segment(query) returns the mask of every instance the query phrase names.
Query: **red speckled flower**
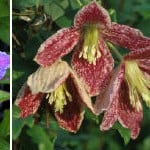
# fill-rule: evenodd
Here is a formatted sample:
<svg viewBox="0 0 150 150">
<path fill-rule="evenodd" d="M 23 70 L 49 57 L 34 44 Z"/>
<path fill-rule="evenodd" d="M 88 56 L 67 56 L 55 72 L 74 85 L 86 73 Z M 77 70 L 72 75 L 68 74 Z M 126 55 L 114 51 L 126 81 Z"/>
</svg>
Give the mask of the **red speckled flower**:
<svg viewBox="0 0 150 150">
<path fill-rule="evenodd" d="M 55 116 L 60 126 L 61 127 L 71 132 L 76 132 L 79 128 L 83 119 L 84 112 L 83 107 L 83 103 L 85 104 L 94 112 L 90 97 L 89 97 L 84 88 L 78 79 L 75 74 L 70 68 L 66 62 L 62 61 L 58 61 L 48 67 L 40 67 L 36 72 L 32 74 L 28 77 L 27 84 L 25 84 L 18 95 L 16 102 L 16 104 L 20 107 L 21 111 L 21 117 L 26 117 L 35 113 L 38 109 L 42 100 L 46 98 L 48 102 L 54 110 Z"/>
<path fill-rule="evenodd" d="M 100 94 L 101 95 L 97 97 L 96 105 L 95 103 L 95 109 L 97 113 L 98 114 L 105 110 L 104 117 L 101 125 L 100 126 L 101 130 L 108 130 L 117 120 L 125 127 L 130 129 L 131 131 L 131 136 L 134 140 L 138 135 L 140 131 L 140 127 L 142 120 L 143 115 L 142 110 L 142 100 L 145 101 L 147 106 L 150 107 L 150 49 L 147 48 L 147 49 L 135 51 L 130 52 L 129 54 L 125 56 L 123 61 L 121 65 L 117 68 L 112 76 L 109 84 L 108 85 L 107 90 Z"/>
<path fill-rule="evenodd" d="M 124 25 L 119 25 L 115 23 L 111 23 L 111 21 L 108 12 L 94 1 L 82 8 L 76 15 L 74 21 L 74 26 L 70 28 L 66 28 L 62 29 L 55 34 L 44 42 L 41 46 L 35 58 L 35 61 L 42 66 L 48 66 L 50 65 L 63 56 L 67 54 L 74 48 L 74 51 L 72 60 L 72 64 L 73 68 L 77 73 L 84 85 L 89 94 L 92 96 L 98 95 L 103 87 L 105 82 L 113 68 L 113 59 L 105 42 L 108 41 L 123 47 L 133 50 L 144 48 L 150 46 L 150 39 L 143 37 L 141 33 L 137 30 Z"/>
</svg>

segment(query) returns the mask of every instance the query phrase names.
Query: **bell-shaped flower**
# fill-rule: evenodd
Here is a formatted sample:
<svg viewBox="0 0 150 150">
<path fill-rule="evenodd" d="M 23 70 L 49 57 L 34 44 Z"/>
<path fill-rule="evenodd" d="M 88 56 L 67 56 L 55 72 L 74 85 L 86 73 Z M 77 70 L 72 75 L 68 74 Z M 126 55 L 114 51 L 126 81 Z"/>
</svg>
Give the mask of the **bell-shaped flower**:
<svg viewBox="0 0 150 150">
<path fill-rule="evenodd" d="M 71 132 L 76 132 L 79 128 L 82 122 L 84 115 L 84 108 L 83 110 L 84 103 L 94 114 L 93 106 L 91 102 L 91 100 L 82 84 L 81 83 L 74 72 L 71 69 L 66 62 L 62 61 L 58 61 L 56 62 L 50 66 L 46 67 L 41 67 L 34 73 L 29 76 L 27 82 L 23 87 L 19 93 L 16 102 L 16 104 L 20 107 L 21 111 L 21 117 L 26 117 L 35 113 L 38 109 L 43 99 L 44 100 L 51 106 L 51 107 L 60 126 L 61 127 Z"/>
<path fill-rule="evenodd" d="M 9 55 L 4 52 L 1 52 L 0 50 L 0 79 L 2 79 L 3 78 L 5 74 L 7 69 L 9 68 L 10 64 L 10 59 Z"/>
<path fill-rule="evenodd" d="M 97 114 L 101 113 L 101 112 L 105 111 L 103 119 L 101 124 L 100 127 L 101 130 L 107 130 L 111 128 L 116 121 L 119 121 L 122 125 L 123 127 L 128 128 L 129 128 L 131 132 L 131 136 L 134 140 L 139 135 L 141 122 L 142 122 L 143 115 L 142 106 L 142 99 L 146 104 L 149 108 L 150 106 L 150 49 L 147 48 L 145 49 L 131 52 L 127 55 L 124 58 L 121 65 L 115 70 L 106 89 L 98 96 L 95 105 L 95 110 Z"/>
<path fill-rule="evenodd" d="M 124 25 L 120 25 L 111 22 L 111 20 L 107 11 L 95 1 L 92 2 L 85 6 L 80 10 L 77 13 L 74 19 L 74 26 L 69 28 L 64 28 L 60 30 L 55 34 L 49 38 L 43 43 L 42 43 L 34 60 L 42 66 L 49 66 L 62 57 L 67 54 L 73 49 L 74 49 L 72 60 L 72 65 L 77 74 L 83 83 L 85 87 L 89 94 L 89 95 L 94 96 L 99 94 L 104 85 L 106 80 L 112 71 L 114 62 L 106 43 L 108 41 L 123 47 L 128 48 L 134 50 L 138 48 L 142 48 L 146 46 L 150 46 L 150 39 L 143 37 L 141 33 L 137 30 Z M 135 46 L 135 42 L 137 43 Z"/>
</svg>

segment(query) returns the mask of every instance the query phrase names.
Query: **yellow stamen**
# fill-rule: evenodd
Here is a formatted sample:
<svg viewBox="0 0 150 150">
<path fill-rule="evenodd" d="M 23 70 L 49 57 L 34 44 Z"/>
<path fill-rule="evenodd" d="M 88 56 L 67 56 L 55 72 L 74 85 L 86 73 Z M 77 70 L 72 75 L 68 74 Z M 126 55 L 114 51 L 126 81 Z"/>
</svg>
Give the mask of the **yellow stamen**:
<svg viewBox="0 0 150 150">
<path fill-rule="evenodd" d="M 83 48 L 79 55 L 79 58 L 82 57 L 87 60 L 90 64 L 92 64 L 96 65 L 96 59 L 101 57 L 101 54 L 98 48 L 98 44 L 99 34 L 98 28 L 96 24 L 91 24 L 87 25 L 84 29 L 83 34 L 84 41 L 83 46 Z"/>
<path fill-rule="evenodd" d="M 149 108 L 150 106 L 150 92 L 149 88 L 150 84 L 150 80 L 145 76 L 138 66 L 137 62 L 135 61 L 126 61 L 125 64 L 125 77 L 128 84 L 129 90 L 130 102 L 133 107 L 135 107 L 138 111 L 142 109 L 142 108 L 140 100 L 140 95 L 142 98 L 146 103 Z"/>
<path fill-rule="evenodd" d="M 54 102 L 54 106 L 55 112 L 59 112 L 61 114 L 63 113 L 63 109 L 66 104 L 67 106 L 67 100 L 72 101 L 72 97 L 68 91 L 66 87 L 66 84 L 64 83 L 61 85 L 56 89 L 55 90 L 55 91 L 50 94 L 47 95 L 46 98 L 49 99 L 49 104 L 53 104 Z"/>
</svg>

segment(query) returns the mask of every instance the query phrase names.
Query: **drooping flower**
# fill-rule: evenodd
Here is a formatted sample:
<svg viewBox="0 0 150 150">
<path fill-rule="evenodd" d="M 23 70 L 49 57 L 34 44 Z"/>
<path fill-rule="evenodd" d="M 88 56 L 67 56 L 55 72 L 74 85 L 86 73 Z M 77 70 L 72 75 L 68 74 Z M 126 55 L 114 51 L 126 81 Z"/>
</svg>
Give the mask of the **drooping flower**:
<svg viewBox="0 0 150 150">
<path fill-rule="evenodd" d="M 73 68 L 76 72 L 83 83 L 86 89 L 91 96 L 98 95 L 104 85 L 105 81 L 108 77 L 113 67 L 113 59 L 106 44 L 107 41 L 111 42 L 120 46 L 134 50 L 138 48 L 142 48 L 150 46 L 150 39 L 143 37 L 141 33 L 137 30 L 124 25 L 120 25 L 112 22 L 107 11 L 95 1 L 93 1 L 81 9 L 76 15 L 74 21 L 74 26 L 69 28 L 65 28 L 60 30 L 54 35 L 46 40 L 40 47 L 36 56 L 34 60 L 42 66 L 49 66 L 60 58 L 67 54 L 74 48 L 74 51 L 72 60 L 72 64 Z"/>
<path fill-rule="evenodd" d="M 48 39 L 41 45 L 35 58 L 35 61 L 42 66 L 48 66 L 52 64 L 56 61 L 63 56 L 67 54 L 74 48 L 74 51 L 72 61 L 72 65 L 74 69 L 77 73 L 84 85 L 89 94 L 93 96 L 99 93 L 100 89 L 103 85 L 103 83 L 111 71 L 113 67 L 113 59 L 102 37 L 101 30 L 105 28 L 109 28 L 111 24 L 109 15 L 105 9 L 100 6 L 95 2 L 91 2 L 90 4 L 84 7 L 79 11 L 75 17 L 74 22 L 74 26 L 69 28 L 64 28 L 60 30 L 54 35 Z"/>
<path fill-rule="evenodd" d="M 142 122 L 143 115 L 142 110 L 142 100 L 145 101 L 147 106 L 150 107 L 150 49 L 142 49 L 144 50 L 133 51 L 124 57 L 124 59 L 121 65 L 117 68 L 112 76 L 109 84 L 106 91 L 104 91 L 101 95 L 97 97 L 97 100 L 95 106 L 95 110 L 97 114 L 98 114 L 105 110 L 104 117 L 100 126 L 101 130 L 107 130 L 112 127 L 114 123 L 118 120 L 122 125 L 122 126 L 130 129 L 131 131 L 131 136 L 134 140 L 139 135 L 141 122 Z"/>
<path fill-rule="evenodd" d="M 16 104 L 20 107 L 21 111 L 21 117 L 26 117 L 35 113 L 38 109 L 40 105 L 42 100 L 47 100 L 47 101 L 52 108 L 53 108 L 55 116 L 60 126 L 61 127 L 71 132 L 76 132 L 79 128 L 83 119 L 84 112 L 83 108 L 83 104 L 85 104 L 94 112 L 92 104 L 90 98 L 82 85 L 75 74 L 71 69 L 66 62 L 62 61 L 58 61 L 56 62 L 50 66 L 46 67 L 41 67 L 34 73 L 29 76 L 27 82 L 23 87 L 19 93 L 16 102 Z"/>
<path fill-rule="evenodd" d="M 2 79 L 3 78 L 5 74 L 7 69 L 9 68 L 10 64 L 10 59 L 9 54 L 8 56 L 5 52 L 1 52 L 0 50 L 0 79 Z"/>
</svg>

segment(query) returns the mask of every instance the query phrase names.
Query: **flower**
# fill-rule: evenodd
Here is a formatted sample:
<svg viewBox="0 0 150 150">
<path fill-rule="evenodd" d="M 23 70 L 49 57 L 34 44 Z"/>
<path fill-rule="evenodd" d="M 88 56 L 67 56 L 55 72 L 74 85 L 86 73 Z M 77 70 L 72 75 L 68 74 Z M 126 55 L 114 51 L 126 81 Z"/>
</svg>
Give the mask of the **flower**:
<svg viewBox="0 0 150 150">
<path fill-rule="evenodd" d="M 88 93 L 92 96 L 97 95 L 102 87 L 105 80 L 111 71 L 113 67 L 113 59 L 108 49 L 106 44 L 103 39 L 100 31 L 105 28 L 109 28 L 111 24 L 109 15 L 105 9 L 100 6 L 94 1 L 89 4 L 81 9 L 76 15 L 74 21 L 74 26 L 69 28 L 64 28 L 60 30 L 54 35 L 46 40 L 40 47 L 36 56 L 34 60 L 43 67 L 48 66 L 52 64 L 56 61 L 63 56 L 67 54 L 74 48 L 74 51 L 72 59 L 72 65 L 74 69 L 83 83 Z"/>
<path fill-rule="evenodd" d="M 107 130 L 112 127 L 112 126 L 117 120 L 121 123 L 123 127 L 129 128 L 131 131 L 131 136 L 134 140 L 139 135 L 141 122 L 142 122 L 143 115 L 142 110 L 142 100 L 145 101 L 147 106 L 150 107 L 150 49 L 146 48 L 141 50 L 131 52 L 125 56 L 123 61 L 121 65 L 115 70 L 111 78 L 106 91 L 104 91 L 101 95 L 97 97 L 97 100 L 95 106 L 95 110 L 97 114 L 98 114 L 105 110 L 104 117 L 100 126 L 101 131 L 102 130 Z"/>
<path fill-rule="evenodd" d="M 10 59 L 9 54 L 8 56 L 5 52 L 1 52 L 0 50 L 0 78 L 1 80 L 4 76 L 6 72 L 6 71 L 9 67 L 10 63 Z"/>
<path fill-rule="evenodd" d="M 89 95 L 93 96 L 98 95 L 103 88 L 107 79 L 112 71 L 114 63 L 112 57 L 106 44 L 107 41 L 111 42 L 115 44 L 132 50 L 139 49 L 150 46 L 150 39 L 143 37 L 142 33 L 137 30 L 124 25 L 121 25 L 111 22 L 108 12 L 101 6 L 95 1 L 93 1 L 87 5 L 80 10 L 76 15 L 74 21 L 74 26 L 69 28 L 64 28 L 60 30 L 54 35 L 46 40 L 40 47 L 36 56 L 34 60 L 42 66 L 49 66 L 60 58 L 67 54 L 74 48 L 72 60 L 72 64 L 73 68 L 76 72 L 80 79 L 83 83 Z"/>
<path fill-rule="evenodd" d="M 45 100 L 50 104 L 54 111 L 55 116 L 60 126 L 61 127 L 71 132 L 76 132 L 79 128 L 83 119 L 84 112 L 83 107 L 83 103 L 84 103 L 94 112 L 92 104 L 90 98 L 86 92 L 84 88 L 73 71 L 71 69 L 66 62 L 62 61 L 58 61 L 56 62 L 50 66 L 46 67 L 41 67 L 34 73 L 29 76 L 27 82 L 23 87 L 19 93 L 16 102 L 16 104 L 20 107 L 21 111 L 21 117 L 26 117 L 35 113 L 38 109 L 42 100 Z"/>
</svg>

